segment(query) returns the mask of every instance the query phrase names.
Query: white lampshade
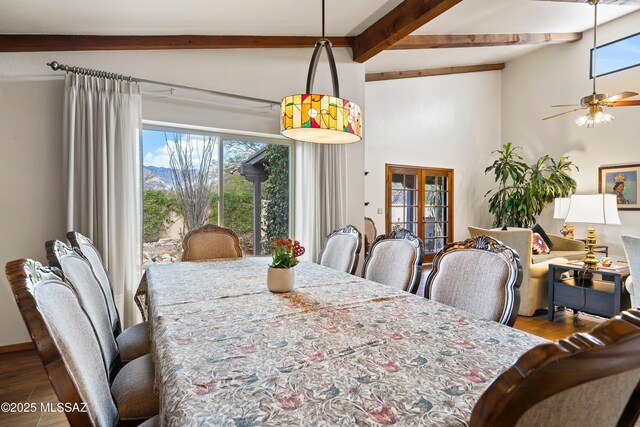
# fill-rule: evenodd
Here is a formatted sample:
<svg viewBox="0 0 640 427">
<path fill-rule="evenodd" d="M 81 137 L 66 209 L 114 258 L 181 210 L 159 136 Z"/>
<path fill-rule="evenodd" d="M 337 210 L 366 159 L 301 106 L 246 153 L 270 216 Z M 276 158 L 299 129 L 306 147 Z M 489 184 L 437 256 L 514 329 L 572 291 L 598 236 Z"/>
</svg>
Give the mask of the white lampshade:
<svg viewBox="0 0 640 427">
<path fill-rule="evenodd" d="M 572 200 L 568 197 L 564 198 L 554 198 L 554 210 L 553 219 L 565 219 L 568 213 L 571 201 Z"/>
<path fill-rule="evenodd" d="M 565 221 L 569 223 L 609 224 L 613 224 L 617 225 L 621 224 L 618 214 L 616 195 L 610 194 L 593 194 L 591 195 L 572 195 L 570 199 L 570 206 Z"/>
</svg>

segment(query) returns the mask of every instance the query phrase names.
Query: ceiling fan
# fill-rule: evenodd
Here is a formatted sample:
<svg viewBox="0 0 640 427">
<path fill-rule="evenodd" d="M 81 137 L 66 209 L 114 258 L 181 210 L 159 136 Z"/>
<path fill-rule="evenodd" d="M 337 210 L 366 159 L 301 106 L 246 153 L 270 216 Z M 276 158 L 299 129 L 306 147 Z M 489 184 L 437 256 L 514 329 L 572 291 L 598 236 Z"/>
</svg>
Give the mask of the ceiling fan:
<svg viewBox="0 0 640 427">
<path fill-rule="evenodd" d="M 624 100 L 639 95 L 635 92 L 627 91 L 611 96 L 607 94 L 597 93 L 596 88 L 596 77 L 597 73 L 596 69 L 597 27 L 597 7 L 601 0 L 589 0 L 589 4 L 594 5 L 594 32 L 593 55 L 593 94 L 584 97 L 580 100 L 580 104 L 572 104 L 552 105 L 552 107 L 579 107 L 577 108 L 542 119 L 547 120 L 576 112 L 582 110 L 587 110 L 586 114 L 578 118 L 575 122 L 580 126 L 593 127 L 595 124 L 604 122 L 609 123 L 614 117 L 604 111 L 604 107 L 640 106 L 640 100 Z"/>
</svg>

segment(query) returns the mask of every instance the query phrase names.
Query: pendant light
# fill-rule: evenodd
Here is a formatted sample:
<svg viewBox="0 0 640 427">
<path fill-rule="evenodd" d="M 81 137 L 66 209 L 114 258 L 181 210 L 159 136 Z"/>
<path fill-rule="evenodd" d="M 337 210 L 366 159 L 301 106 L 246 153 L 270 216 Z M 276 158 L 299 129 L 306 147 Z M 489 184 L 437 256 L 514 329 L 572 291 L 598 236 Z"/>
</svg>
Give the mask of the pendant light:
<svg viewBox="0 0 640 427">
<path fill-rule="evenodd" d="M 334 58 L 331 48 L 331 42 L 325 38 L 325 1 L 322 0 L 322 38 L 316 42 L 309 68 L 305 93 L 286 96 L 281 101 L 281 135 L 294 140 L 325 144 L 345 144 L 359 142 L 362 138 L 362 121 L 360 107 L 356 104 L 345 99 L 340 98 L 338 77 Z M 329 63 L 333 87 L 333 96 L 313 93 L 313 84 L 320 54 L 323 48 L 326 50 Z"/>
</svg>

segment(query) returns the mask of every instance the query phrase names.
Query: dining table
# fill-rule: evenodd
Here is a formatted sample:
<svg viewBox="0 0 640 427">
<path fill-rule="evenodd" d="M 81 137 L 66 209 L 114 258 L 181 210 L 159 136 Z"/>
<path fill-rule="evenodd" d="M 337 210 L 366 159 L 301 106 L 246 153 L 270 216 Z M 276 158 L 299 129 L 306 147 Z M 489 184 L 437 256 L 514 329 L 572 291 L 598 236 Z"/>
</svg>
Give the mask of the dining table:
<svg viewBox="0 0 640 427">
<path fill-rule="evenodd" d="M 516 361 L 523 353 L 546 340 L 395 288 L 309 262 L 301 262 L 295 269 L 295 289 L 287 293 L 272 293 L 267 288 L 266 281 L 269 257 L 242 257 L 202 262 L 183 262 L 147 267 L 145 287 L 157 389 L 160 397 L 160 421 L 163 426 L 367 426 L 394 425 L 407 426 L 466 426 L 476 402 L 493 380 Z"/>
</svg>

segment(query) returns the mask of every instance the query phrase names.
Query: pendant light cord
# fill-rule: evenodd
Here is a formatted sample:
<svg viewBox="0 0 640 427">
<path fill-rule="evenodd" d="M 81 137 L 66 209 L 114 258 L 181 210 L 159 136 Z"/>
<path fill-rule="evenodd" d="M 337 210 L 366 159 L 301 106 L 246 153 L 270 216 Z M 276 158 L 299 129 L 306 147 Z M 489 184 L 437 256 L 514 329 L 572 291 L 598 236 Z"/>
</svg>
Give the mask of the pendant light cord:
<svg viewBox="0 0 640 427">
<path fill-rule="evenodd" d="M 322 47 L 326 49 L 331 74 L 333 90 L 333 95 L 337 98 L 339 98 L 339 85 L 337 71 L 334 57 L 331 48 L 331 42 L 325 38 L 325 0 L 322 0 L 322 39 L 317 41 L 312 56 L 307 77 L 306 93 L 308 94 L 312 93 L 313 87 L 313 83 L 315 79 L 315 75 Z"/>
<path fill-rule="evenodd" d="M 324 41 L 325 37 L 325 0 L 322 0 L 322 38 Z"/>
</svg>

